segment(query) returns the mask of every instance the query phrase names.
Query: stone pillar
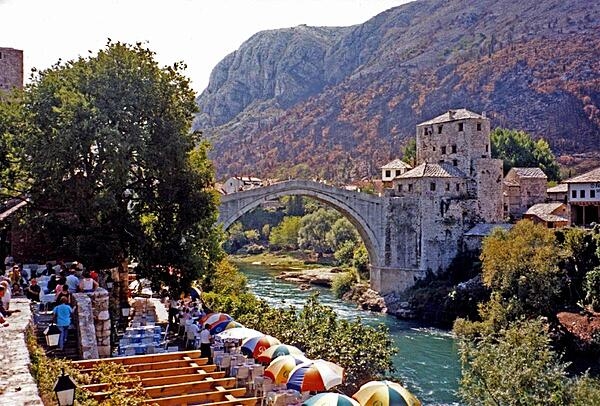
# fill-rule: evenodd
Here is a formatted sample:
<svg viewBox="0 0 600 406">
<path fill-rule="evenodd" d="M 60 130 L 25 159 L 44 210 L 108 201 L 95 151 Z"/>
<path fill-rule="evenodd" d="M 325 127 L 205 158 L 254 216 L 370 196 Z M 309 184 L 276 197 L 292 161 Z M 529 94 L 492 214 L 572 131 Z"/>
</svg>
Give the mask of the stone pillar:
<svg viewBox="0 0 600 406">
<path fill-rule="evenodd" d="M 78 332 L 79 342 L 79 354 L 82 359 L 95 359 L 99 358 L 93 312 L 92 307 L 92 300 L 86 293 L 75 293 L 74 297 L 76 304 L 75 320 Z"/>
<path fill-rule="evenodd" d="M 99 358 L 110 357 L 111 356 L 111 322 L 109 308 L 109 292 L 102 288 L 98 288 L 93 293 L 87 293 L 91 300 L 92 304 L 92 310 L 94 321 L 96 339 Z"/>
</svg>

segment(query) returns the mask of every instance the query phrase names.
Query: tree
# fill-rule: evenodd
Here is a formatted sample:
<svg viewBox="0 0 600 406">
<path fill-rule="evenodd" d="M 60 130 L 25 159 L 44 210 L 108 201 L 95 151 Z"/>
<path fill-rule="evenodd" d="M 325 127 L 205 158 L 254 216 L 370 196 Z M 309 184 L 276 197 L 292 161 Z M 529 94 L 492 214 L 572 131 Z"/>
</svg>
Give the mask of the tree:
<svg viewBox="0 0 600 406">
<path fill-rule="evenodd" d="M 44 227 L 52 232 L 58 245 L 66 241 L 65 252 L 97 267 L 113 266 L 132 256 L 139 261 L 139 273 L 152 279 L 156 284 L 163 282 L 177 290 L 186 289 L 202 273 L 209 278 L 221 255 L 219 234 L 214 227 L 217 214 L 217 195 L 212 189 L 214 178 L 212 165 L 206 156 L 207 146 L 196 133 L 190 132 L 193 115 L 197 109 L 189 80 L 181 74 L 185 66 L 179 63 L 161 69 L 154 58 L 154 53 L 138 44 L 131 45 L 110 42 L 94 56 L 55 65 L 49 69 L 39 72 L 25 92 L 25 116 L 29 127 L 18 135 L 27 157 L 27 165 L 32 181 L 30 191 L 36 215 Z"/>
<path fill-rule="evenodd" d="M 547 142 L 543 138 L 535 142 L 526 132 L 501 128 L 495 128 L 490 135 L 491 141 L 492 157 L 502 159 L 504 163 L 504 171 L 505 175 L 512 167 L 539 167 L 547 175 L 549 180 L 554 181 L 560 180 L 559 168 L 555 158 Z"/>
<path fill-rule="evenodd" d="M 462 367 L 462 374 L 459 394 L 465 403 L 471 405 L 561 405 L 568 404 L 568 382 L 565 377 L 565 366 L 558 361 L 558 357 L 551 348 L 545 325 L 539 320 L 512 323 L 509 327 L 496 334 L 487 335 L 476 341 L 461 339 L 458 344 Z"/>
<path fill-rule="evenodd" d="M 414 138 L 410 138 L 402 150 L 402 161 L 412 166 L 416 166 L 416 139 Z"/>
<path fill-rule="evenodd" d="M 18 140 L 17 135 L 21 132 L 25 131 L 27 127 L 27 123 L 23 116 L 24 112 L 23 105 L 22 93 L 16 90 L 10 93 L 0 93 L 0 196 L 3 198 L 8 198 L 20 196 L 27 190 L 28 180 L 27 174 L 24 170 L 23 165 L 23 155 Z"/>
<path fill-rule="evenodd" d="M 301 219 L 300 228 L 298 231 L 298 242 L 301 248 L 308 248 L 313 250 L 319 254 L 321 254 L 327 251 L 332 251 L 332 247 L 327 240 L 327 236 L 330 232 L 335 221 L 339 218 L 339 214 L 333 210 L 322 208 L 314 212 L 306 215 Z"/>
<path fill-rule="evenodd" d="M 355 244 L 359 239 L 359 235 L 354 226 L 348 219 L 344 217 L 340 217 L 333 224 L 330 231 L 326 235 L 326 239 L 328 243 L 333 249 L 333 250 L 337 250 L 348 242 Z"/>
<path fill-rule="evenodd" d="M 505 309 L 512 309 L 512 314 L 509 318 L 523 315 L 527 317 L 552 316 L 559 296 L 563 281 L 561 272 L 558 266 L 558 252 L 553 232 L 542 225 L 536 224 L 528 220 L 521 220 L 509 231 L 498 228 L 493 231 L 491 235 L 484 239 L 481 256 L 482 262 L 482 273 L 484 285 L 492 289 L 492 300 L 496 299 L 505 304 Z"/>
<path fill-rule="evenodd" d="M 300 228 L 300 217 L 293 216 L 291 217 L 284 217 L 284 218 L 280 225 L 272 229 L 270 233 L 269 240 L 270 244 L 282 247 L 288 247 L 294 249 L 298 247 L 298 232 Z"/>
</svg>

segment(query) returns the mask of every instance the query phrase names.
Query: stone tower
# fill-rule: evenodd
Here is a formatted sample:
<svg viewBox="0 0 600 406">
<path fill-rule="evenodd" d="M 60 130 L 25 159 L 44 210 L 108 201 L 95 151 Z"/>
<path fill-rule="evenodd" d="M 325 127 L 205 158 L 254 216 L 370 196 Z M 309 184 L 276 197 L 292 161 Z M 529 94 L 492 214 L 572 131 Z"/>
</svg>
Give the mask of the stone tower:
<svg viewBox="0 0 600 406">
<path fill-rule="evenodd" d="M 490 121 L 485 115 L 480 115 L 464 109 L 450 110 L 435 118 L 417 125 L 416 145 L 417 155 L 417 163 L 425 163 L 451 165 L 462 172 L 466 178 L 468 196 L 478 200 L 475 209 L 480 221 L 491 222 L 497 222 L 502 220 L 503 212 L 502 180 L 503 176 L 501 160 L 491 158 Z"/>
<path fill-rule="evenodd" d="M 13 88 L 23 88 L 23 51 L 11 48 L 0 48 L 0 91 L 7 91 Z"/>
</svg>

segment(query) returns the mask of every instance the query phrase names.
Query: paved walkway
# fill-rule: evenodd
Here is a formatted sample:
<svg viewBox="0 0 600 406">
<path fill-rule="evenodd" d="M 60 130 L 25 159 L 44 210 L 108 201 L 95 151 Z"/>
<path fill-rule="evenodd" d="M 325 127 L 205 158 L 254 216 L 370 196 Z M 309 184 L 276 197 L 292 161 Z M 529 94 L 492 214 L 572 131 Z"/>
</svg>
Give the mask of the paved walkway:
<svg viewBox="0 0 600 406">
<path fill-rule="evenodd" d="M 32 318 L 29 300 L 24 298 L 13 298 L 10 303 L 10 310 L 20 310 L 6 319 L 9 323 L 9 327 L 0 327 L 0 406 L 9 406 L 22 405 L 35 406 L 44 406 L 38 394 L 37 386 L 29 371 L 30 359 L 25 340 L 25 333 Z"/>
</svg>

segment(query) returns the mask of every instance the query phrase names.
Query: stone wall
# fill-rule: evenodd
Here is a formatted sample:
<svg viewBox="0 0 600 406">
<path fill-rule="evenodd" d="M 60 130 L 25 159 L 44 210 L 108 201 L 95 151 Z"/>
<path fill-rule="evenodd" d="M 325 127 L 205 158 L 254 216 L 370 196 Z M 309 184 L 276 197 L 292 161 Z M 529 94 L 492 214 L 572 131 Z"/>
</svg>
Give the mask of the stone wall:
<svg viewBox="0 0 600 406">
<path fill-rule="evenodd" d="M 19 310 L 7 318 L 9 325 L 5 327 L 0 327 L 0 374 L 0 406 L 26 405 L 35 406 L 44 406 L 38 394 L 38 389 L 34 379 L 29 372 L 30 356 L 26 344 L 26 333 L 32 322 L 32 316 L 29 299 L 13 298 L 10 303 L 10 310 Z"/>
<path fill-rule="evenodd" d="M 23 51 L 11 48 L 0 48 L 0 90 L 7 91 L 14 87 L 21 88 L 23 87 Z"/>
<path fill-rule="evenodd" d="M 74 297 L 76 304 L 76 310 L 74 316 L 74 322 L 77 328 L 78 336 L 79 356 L 83 359 L 99 359 L 96 336 L 92 306 L 92 302 L 89 296 L 83 293 L 75 293 Z"/>
</svg>

